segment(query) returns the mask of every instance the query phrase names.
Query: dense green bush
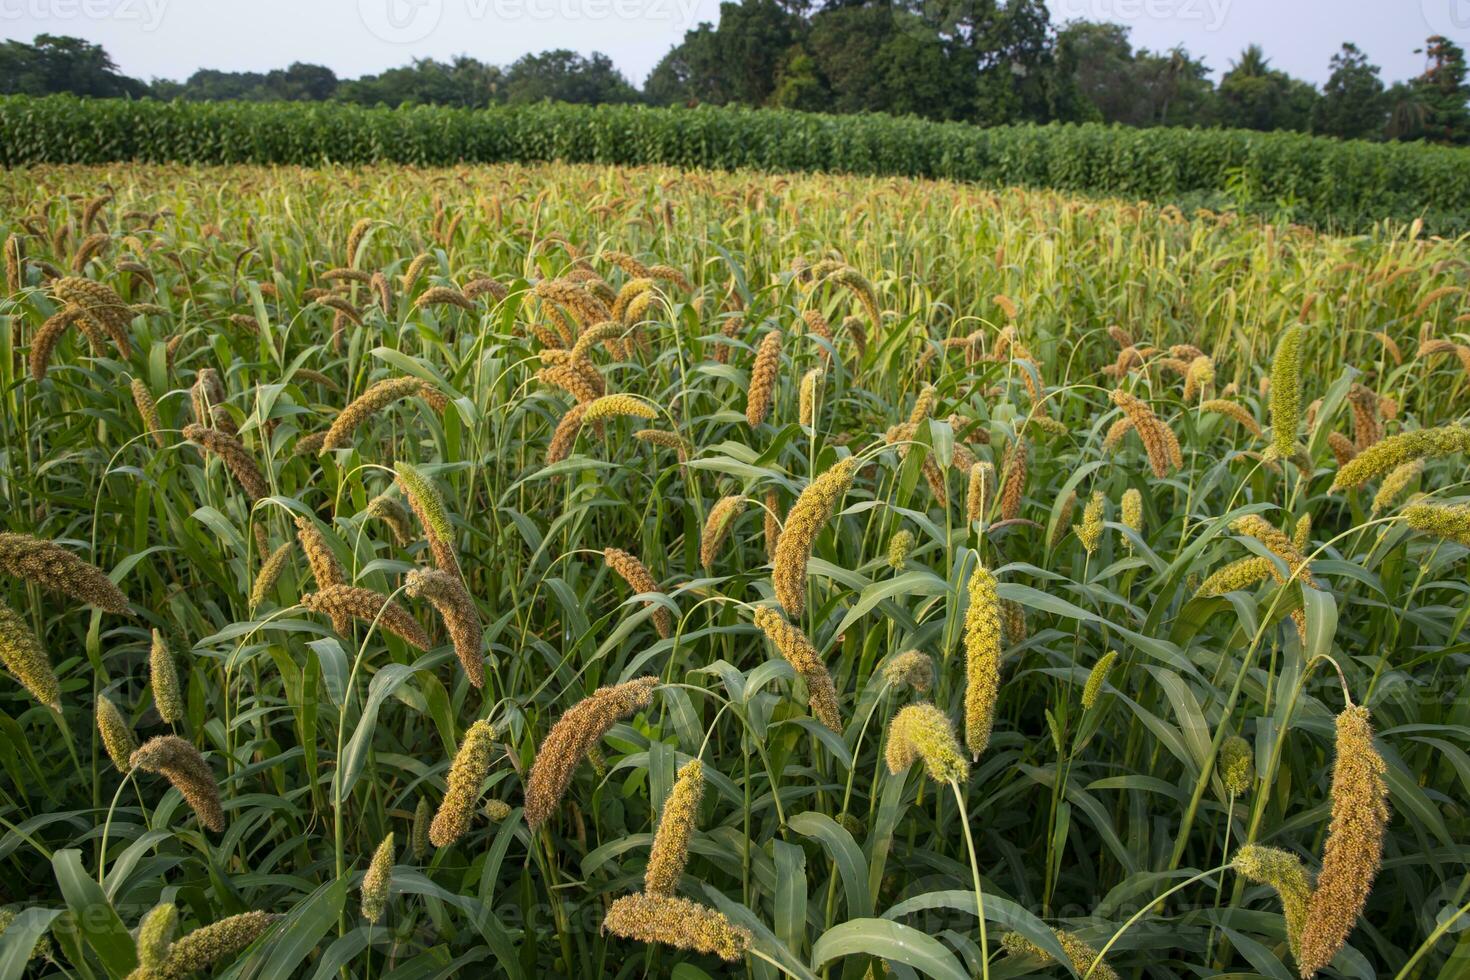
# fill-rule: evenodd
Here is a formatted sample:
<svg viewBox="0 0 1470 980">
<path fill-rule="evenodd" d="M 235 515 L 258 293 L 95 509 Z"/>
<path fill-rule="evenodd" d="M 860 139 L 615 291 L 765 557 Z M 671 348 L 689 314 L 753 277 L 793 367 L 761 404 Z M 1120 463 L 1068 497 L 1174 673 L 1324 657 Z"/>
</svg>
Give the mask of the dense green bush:
<svg viewBox="0 0 1470 980">
<path fill-rule="evenodd" d="M 390 110 L 334 104 L 199 103 L 11 97 L 0 99 L 0 163 L 9 166 L 43 163 L 100 163 L 126 160 L 280 164 L 399 162 L 418 165 L 545 160 L 776 171 L 824 171 L 945 178 L 995 185 L 1026 185 L 1157 200 L 1214 200 L 1254 210 L 1281 211 L 1298 220 L 1341 229 L 1361 229 L 1382 218 L 1424 218 L 1427 229 L 1449 235 L 1470 231 L 1470 154 L 1463 150 L 1422 145 L 1343 142 L 1294 134 L 1227 130 L 1131 129 L 1082 124 L 991 128 L 881 116 L 839 116 L 739 108 L 661 109 L 627 106 L 540 105 L 482 110 L 424 107 Z"/>
</svg>

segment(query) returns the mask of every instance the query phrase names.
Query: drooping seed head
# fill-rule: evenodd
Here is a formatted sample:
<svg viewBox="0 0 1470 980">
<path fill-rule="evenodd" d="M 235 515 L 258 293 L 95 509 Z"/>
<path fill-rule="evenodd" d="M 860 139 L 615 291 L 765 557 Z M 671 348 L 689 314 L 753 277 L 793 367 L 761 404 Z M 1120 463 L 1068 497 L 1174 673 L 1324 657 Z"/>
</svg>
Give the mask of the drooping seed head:
<svg viewBox="0 0 1470 980">
<path fill-rule="evenodd" d="M 855 457 L 845 457 L 811 482 L 798 498 L 788 514 L 777 547 L 773 563 L 772 580 L 777 599 L 789 616 L 800 616 L 804 610 L 806 597 L 806 569 L 816 537 L 830 518 L 838 502 L 852 484 L 856 464 Z"/>
<path fill-rule="evenodd" d="M 141 920 L 137 931 L 136 948 L 139 971 L 154 971 L 163 966 L 177 930 L 179 918 L 177 907 L 172 902 L 163 902 L 153 907 Z"/>
<path fill-rule="evenodd" d="M 565 712 L 553 726 L 540 746 L 527 781 L 525 795 L 525 815 L 528 827 L 535 830 L 554 812 L 570 784 L 576 767 L 617 721 L 650 705 L 658 677 L 648 676 L 624 683 L 600 688 Z"/>
<path fill-rule="evenodd" d="M 60 687 L 49 659 L 39 640 L 21 616 L 0 601 L 0 661 L 9 673 L 40 703 L 56 711 L 60 711 Z"/>
<path fill-rule="evenodd" d="M 603 932 L 645 943 L 657 943 L 717 956 L 728 962 L 737 962 L 751 946 L 753 938 L 749 931 L 734 924 L 720 912 L 690 900 L 676 897 L 633 894 L 620 897 L 609 907 L 603 922 Z"/>
<path fill-rule="evenodd" d="M 1301 932 L 1301 948 L 1298 958 L 1301 977 L 1309 978 L 1329 964 L 1346 941 L 1363 910 L 1381 864 L 1384 832 L 1389 816 L 1385 762 L 1374 745 L 1369 713 L 1363 706 L 1349 706 L 1338 716 L 1335 758 L 1331 791 L 1331 818 L 1316 886 L 1312 893 Z"/>
<path fill-rule="evenodd" d="M 917 650 L 912 650 L 901 653 L 889 660 L 883 669 L 883 679 L 892 686 L 908 686 L 922 695 L 932 689 L 934 678 L 933 659 Z"/>
<path fill-rule="evenodd" d="M 259 911 L 250 911 L 229 917 L 191 931 L 173 943 L 164 962 L 158 969 L 158 976 L 166 980 L 182 980 L 192 974 L 207 970 L 213 964 L 246 948 L 263 934 L 278 917 Z"/>
<path fill-rule="evenodd" d="M 1277 892 L 1282 905 L 1289 948 L 1300 963 L 1302 932 L 1312 891 L 1312 887 L 1306 870 L 1298 856 L 1281 849 L 1251 844 L 1240 847 L 1232 863 L 1234 870 L 1250 881 L 1270 887 Z"/>
<path fill-rule="evenodd" d="M 438 847 L 446 847 L 458 840 L 467 830 L 485 778 L 488 775 L 496 733 L 488 721 L 481 720 L 474 723 L 466 732 L 449 770 L 446 793 L 429 829 L 429 841 Z"/>
<path fill-rule="evenodd" d="M 208 764 L 195 746 L 178 736 L 163 735 L 154 737 L 133 752 L 130 757 L 131 767 L 161 774 L 181 793 L 203 825 L 212 831 L 221 832 L 224 828 L 224 818 L 217 785 Z"/>
<path fill-rule="evenodd" d="M 742 494 L 723 496 L 710 510 L 701 535 L 700 554 L 701 564 L 708 569 L 713 569 L 720 550 L 735 522 L 744 511 L 746 506 L 746 499 Z"/>
<path fill-rule="evenodd" d="M 0 532 L 0 570 L 14 577 L 34 582 L 43 588 L 66 595 L 109 613 L 127 614 L 128 599 L 101 570 L 52 542 L 18 533 Z"/>
<path fill-rule="evenodd" d="M 755 609 L 754 621 L 807 686 L 810 705 L 813 714 L 832 731 L 841 733 L 842 727 L 837 695 L 829 672 L 816 649 L 801 631 L 781 617 L 777 611 L 767 606 L 760 606 Z"/>
<path fill-rule="evenodd" d="M 895 774 L 907 771 L 915 761 L 922 760 L 929 776 L 939 782 L 963 782 L 969 775 L 969 763 L 964 757 L 948 718 L 931 703 L 910 704 L 899 711 L 890 722 L 885 758 L 890 773 Z"/>
<path fill-rule="evenodd" d="M 475 688 L 483 687 L 484 665 L 482 653 L 482 626 L 473 599 L 459 578 L 437 569 L 414 569 L 405 579 L 405 590 L 410 596 L 426 598 L 432 603 L 444 622 L 456 654 L 466 673 L 467 678 Z"/>
</svg>

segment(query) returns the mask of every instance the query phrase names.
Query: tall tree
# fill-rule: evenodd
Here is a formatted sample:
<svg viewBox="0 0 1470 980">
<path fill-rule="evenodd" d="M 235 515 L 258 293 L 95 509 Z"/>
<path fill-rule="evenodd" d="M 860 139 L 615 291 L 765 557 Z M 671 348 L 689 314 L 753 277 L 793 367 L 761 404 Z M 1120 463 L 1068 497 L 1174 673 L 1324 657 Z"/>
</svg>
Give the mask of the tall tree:
<svg viewBox="0 0 1470 980">
<path fill-rule="evenodd" d="M 1365 54 L 1352 43 L 1344 43 L 1340 51 L 1331 58 L 1331 74 L 1315 107 L 1312 127 L 1314 132 L 1346 139 L 1376 138 L 1381 135 L 1388 116 L 1384 85 L 1379 76 L 1379 67 L 1369 62 Z"/>
<path fill-rule="evenodd" d="M 1427 70 L 1412 83 L 1424 110 L 1425 116 L 1422 132 L 1425 137 L 1435 141 L 1456 144 L 1470 143 L 1470 87 L 1466 83 L 1467 71 L 1466 58 L 1463 49 L 1443 36 L 1436 35 L 1429 38 L 1423 51 L 1428 59 Z"/>
<path fill-rule="evenodd" d="M 12 40 L 0 44 L 0 94 L 42 95 L 64 93 L 95 97 L 137 97 L 148 93 L 143 83 L 121 74 L 107 52 L 100 46 L 76 37 L 40 34 L 29 44 Z"/>
<path fill-rule="evenodd" d="M 505 75 L 506 99 L 513 104 L 535 103 L 545 100 L 588 104 L 637 102 L 641 97 L 605 54 L 596 51 L 586 58 L 570 50 L 558 49 L 539 54 L 523 56 L 510 66 Z"/>
<path fill-rule="evenodd" d="M 1310 85 L 1272 68 L 1260 47 L 1254 44 L 1247 47 L 1221 80 L 1219 87 L 1222 122 L 1231 127 L 1261 130 L 1283 129 L 1309 131 L 1316 94 Z"/>
<path fill-rule="evenodd" d="M 721 3 L 718 28 L 705 22 L 686 34 L 684 40 L 664 57 L 651 73 L 645 87 L 650 100 L 660 105 L 687 102 L 736 103 L 754 106 L 769 104 L 775 91 L 777 78 L 792 46 L 803 41 L 807 27 L 802 18 L 775 0 L 743 0 Z"/>
</svg>

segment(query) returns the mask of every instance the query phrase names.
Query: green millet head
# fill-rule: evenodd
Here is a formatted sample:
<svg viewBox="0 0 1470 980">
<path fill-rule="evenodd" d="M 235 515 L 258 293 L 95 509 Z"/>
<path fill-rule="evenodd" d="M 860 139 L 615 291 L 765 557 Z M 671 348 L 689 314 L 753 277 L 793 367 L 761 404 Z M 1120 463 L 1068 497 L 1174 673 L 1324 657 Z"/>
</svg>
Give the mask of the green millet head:
<svg viewBox="0 0 1470 980">
<path fill-rule="evenodd" d="M 131 756 L 138 746 L 131 727 L 113 702 L 104 695 L 99 695 L 96 704 L 96 719 L 100 737 L 107 754 L 119 771 L 126 773 L 132 769 Z"/>
<path fill-rule="evenodd" d="M 394 834 L 390 831 L 375 851 L 361 884 L 361 914 L 369 923 L 380 922 L 386 909 L 391 881 L 394 858 Z"/>
<path fill-rule="evenodd" d="M 159 630 L 153 629 L 150 653 L 150 679 L 156 708 L 161 718 L 167 723 L 177 723 L 182 720 L 184 712 L 183 701 L 179 678 L 171 650 Z"/>
<path fill-rule="evenodd" d="M 932 704 L 918 703 L 902 708 L 890 723 L 885 759 L 891 773 L 896 774 L 906 771 L 917 761 L 922 760 L 930 777 L 940 782 L 963 782 L 969 775 L 969 764 L 963 755 L 948 718 Z"/>
<path fill-rule="evenodd" d="M 60 711 L 60 688 L 49 659 L 40 642 L 21 616 L 0 601 L 0 662 L 38 702 L 54 710 Z"/>
<path fill-rule="evenodd" d="M 138 927 L 136 945 L 139 969 L 145 971 L 157 970 L 164 963 L 178 926 L 179 917 L 177 907 L 172 903 L 164 901 L 145 914 Z"/>
<path fill-rule="evenodd" d="M 1091 709 L 1097 702 L 1113 668 L 1119 657 L 1118 651 L 1109 651 L 1097 661 L 1091 670 L 1085 683 L 1081 701 L 1084 709 Z"/>
<path fill-rule="evenodd" d="M 1300 958 L 1300 940 L 1312 889 L 1307 873 L 1301 861 L 1296 855 L 1280 849 L 1251 844 L 1240 848 L 1232 863 L 1234 870 L 1248 880 L 1274 888 L 1282 904 L 1289 946 L 1293 955 Z"/>
<path fill-rule="evenodd" d="M 1228 791 L 1235 796 L 1242 796 L 1249 792 L 1255 779 L 1254 752 L 1249 742 L 1236 734 L 1228 738 L 1220 745 L 1219 764 L 1222 779 Z"/>
</svg>

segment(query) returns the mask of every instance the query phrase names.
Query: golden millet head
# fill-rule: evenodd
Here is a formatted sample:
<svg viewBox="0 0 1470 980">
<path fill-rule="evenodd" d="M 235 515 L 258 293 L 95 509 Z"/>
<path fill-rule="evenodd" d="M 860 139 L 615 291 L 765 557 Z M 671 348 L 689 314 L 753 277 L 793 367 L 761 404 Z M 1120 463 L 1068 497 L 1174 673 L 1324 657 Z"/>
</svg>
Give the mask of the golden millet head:
<svg viewBox="0 0 1470 980">
<path fill-rule="evenodd" d="M 1000 684 L 1001 625 L 996 579 L 984 566 L 977 566 L 969 581 L 969 603 L 965 616 L 964 644 L 966 653 L 965 740 L 973 758 L 978 759 L 988 746 Z"/>
<path fill-rule="evenodd" d="M 1122 521 L 1125 526 L 1141 535 L 1143 526 L 1143 503 L 1142 496 L 1139 490 L 1135 488 L 1130 488 L 1124 492 L 1121 503 Z"/>
<path fill-rule="evenodd" d="M 394 860 L 394 834 L 390 831 L 376 850 L 364 875 L 361 886 L 361 914 L 369 923 L 377 923 L 381 920 L 386 909 Z"/>
<path fill-rule="evenodd" d="M 773 563 L 772 580 L 777 600 L 790 616 L 800 616 L 804 609 L 806 596 L 806 569 L 816 537 L 830 518 L 838 502 L 852 484 L 856 466 L 856 459 L 850 456 L 842 459 L 817 477 L 803 490 L 788 514 L 777 545 Z"/>
<path fill-rule="evenodd" d="M 224 828 L 224 818 L 219 799 L 218 788 L 207 762 L 192 743 L 173 735 L 160 735 L 151 739 L 133 752 L 130 758 L 131 767 L 164 775 L 190 805 L 203 826 L 220 833 Z"/>
<path fill-rule="evenodd" d="M 907 685 L 920 694 L 927 693 L 933 686 L 934 674 L 933 660 L 928 656 L 916 650 L 909 650 L 898 655 L 889 660 L 883 669 L 883 678 L 894 687 Z"/>
<path fill-rule="evenodd" d="M 492 822 L 501 822 L 509 816 L 512 810 L 510 805 L 499 799 L 490 799 L 485 803 L 484 808 L 485 816 Z"/>
<path fill-rule="evenodd" d="M 774 608 L 761 606 L 755 609 L 753 620 L 807 685 L 809 702 L 813 714 L 832 731 L 840 733 L 842 728 L 837 695 L 829 672 L 818 652 L 800 629 L 786 621 Z"/>
<path fill-rule="evenodd" d="M 1297 431 L 1301 420 L 1301 350 L 1305 329 L 1299 324 L 1295 324 L 1286 330 L 1278 343 L 1271 367 L 1271 381 L 1269 390 L 1272 431 L 1271 454 L 1278 458 L 1291 458 L 1295 452 Z"/>
<path fill-rule="evenodd" d="M 891 720 L 885 758 L 890 773 L 897 774 L 908 770 L 915 761 L 922 760 L 930 777 L 940 782 L 963 782 L 969 775 L 969 764 L 963 755 L 948 718 L 933 704 L 920 703 L 905 706 Z"/>
<path fill-rule="evenodd" d="M 1302 931 L 1299 964 L 1302 978 L 1307 978 L 1328 965 L 1342 947 L 1362 912 L 1381 864 L 1384 832 L 1389 816 L 1386 765 L 1373 743 L 1373 733 L 1367 708 L 1349 705 L 1337 718 L 1336 754 L 1331 791 L 1331 819 L 1315 890 L 1312 894 Z"/>
<path fill-rule="evenodd" d="M 1414 430 L 1389 437 L 1365 449 L 1340 469 L 1331 489 L 1335 491 L 1359 488 L 1369 481 L 1415 459 L 1433 458 L 1457 453 L 1470 451 L 1470 427 L 1459 425 L 1449 425 L 1436 428 Z"/>
<path fill-rule="evenodd" d="M 721 548 L 735 522 L 746 508 L 746 498 L 737 494 L 724 496 L 711 507 L 701 535 L 700 552 L 701 564 L 708 568 L 713 568 Z"/>
<path fill-rule="evenodd" d="M 656 676 L 646 676 L 620 684 L 600 688 L 565 712 L 552 727 L 537 752 L 525 790 L 525 815 L 528 827 L 534 830 L 552 815 L 570 784 L 576 768 L 616 721 L 648 706 L 659 680 Z"/>
<path fill-rule="evenodd" d="M 1104 511 L 1104 497 L 1101 491 L 1094 491 L 1084 509 L 1083 519 L 1077 531 L 1078 536 L 1087 552 L 1091 554 L 1095 552 L 1101 541 L 1103 531 Z"/>
<path fill-rule="evenodd" d="M 478 720 L 466 732 L 452 763 L 448 775 L 446 792 L 429 830 L 429 839 L 436 847 L 445 847 L 455 842 L 467 829 L 484 780 L 489 771 L 495 738 L 495 731 L 488 721 Z"/>
<path fill-rule="evenodd" d="M 110 613 L 127 614 L 128 599 L 101 570 L 51 541 L 13 532 L 0 532 L 0 571 L 15 577 L 35 582 L 43 588 L 66 595 Z"/>
<path fill-rule="evenodd" d="M 1246 589 L 1272 576 L 1276 567 L 1270 558 L 1262 556 L 1252 556 L 1232 562 L 1213 573 L 1202 582 L 1196 592 L 1197 597 L 1214 597 L 1224 595 L 1229 592 Z"/>
<path fill-rule="evenodd" d="M 753 938 L 749 931 L 734 924 L 720 912 L 687 899 L 635 894 L 621 897 L 611 904 L 604 919 L 603 930 L 614 935 L 647 943 L 658 943 L 718 956 L 728 962 L 735 962 L 750 948 Z"/>
<path fill-rule="evenodd" d="M 1377 492 L 1374 497 L 1371 508 L 1371 516 L 1376 517 L 1383 512 L 1390 510 L 1397 504 L 1414 480 L 1422 474 L 1425 462 L 1421 459 L 1413 459 L 1394 468 L 1384 477 Z"/>
<path fill-rule="evenodd" d="M 131 757 L 138 746 L 131 727 L 113 702 L 104 695 L 99 695 L 96 704 L 96 720 L 101 740 L 109 757 L 118 770 L 124 773 L 130 772 L 132 766 Z"/>
<path fill-rule="evenodd" d="M 1221 775 L 1227 789 L 1232 795 L 1241 796 L 1249 792 L 1255 779 L 1254 752 L 1249 742 L 1240 736 L 1234 735 L 1226 739 L 1221 746 L 1219 756 L 1219 764 Z"/>
<path fill-rule="evenodd" d="M 619 416 L 634 417 L 649 420 L 657 416 L 657 408 L 640 398 L 626 394 L 610 394 L 599 397 L 587 405 L 582 417 L 584 422 L 595 422 Z"/>
<path fill-rule="evenodd" d="M 681 767 L 671 793 L 665 803 L 651 849 L 645 876 L 645 893 L 651 896 L 674 895 L 687 860 L 689 848 L 696 825 L 704 784 L 702 765 L 697 758 Z"/>
</svg>

